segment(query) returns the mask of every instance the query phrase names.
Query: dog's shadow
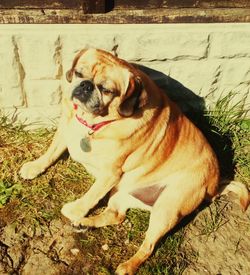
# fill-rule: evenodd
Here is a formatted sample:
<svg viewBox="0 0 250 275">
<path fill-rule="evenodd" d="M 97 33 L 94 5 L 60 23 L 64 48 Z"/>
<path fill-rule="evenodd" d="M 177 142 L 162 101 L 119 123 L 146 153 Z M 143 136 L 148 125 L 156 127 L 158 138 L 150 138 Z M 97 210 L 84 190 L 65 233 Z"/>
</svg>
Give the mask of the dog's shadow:
<svg viewBox="0 0 250 275">
<path fill-rule="evenodd" d="M 232 179 L 234 175 L 235 165 L 233 160 L 234 152 L 231 139 L 229 137 L 230 135 L 226 133 L 220 133 L 220 128 L 219 130 L 216 126 L 212 124 L 207 111 L 205 102 L 204 98 L 196 94 L 176 80 L 168 76 L 163 73 L 153 69 L 141 65 L 135 64 L 138 68 L 148 75 L 160 88 L 166 92 L 167 96 L 179 106 L 182 111 L 203 133 L 214 150 L 216 154 L 219 161 L 221 176 L 228 179 Z"/>
</svg>

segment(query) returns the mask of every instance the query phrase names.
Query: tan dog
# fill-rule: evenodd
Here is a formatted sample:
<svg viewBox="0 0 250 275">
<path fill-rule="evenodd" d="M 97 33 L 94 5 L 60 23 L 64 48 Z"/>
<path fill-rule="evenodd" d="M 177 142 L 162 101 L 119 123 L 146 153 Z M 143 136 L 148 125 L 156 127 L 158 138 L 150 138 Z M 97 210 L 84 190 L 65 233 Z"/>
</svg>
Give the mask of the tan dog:
<svg viewBox="0 0 250 275">
<path fill-rule="evenodd" d="M 84 196 L 63 206 L 62 213 L 76 226 L 85 226 L 98 227 L 121 223 L 125 219 L 127 208 L 139 208 L 151 211 L 149 226 L 144 241 L 136 254 L 126 262 L 119 265 L 116 274 L 134 274 L 139 265 L 149 257 L 153 250 L 157 241 L 180 221 L 185 216 L 192 212 L 206 198 L 213 198 L 217 193 L 219 178 L 219 171 L 216 157 L 207 141 L 199 130 L 182 114 L 177 106 L 167 98 L 166 94 L 161 90 L 143 73 L 135 67 L 102 50 L 88 49 L 80 52 L 75 58 L 71 68 L 67 74 L 67 79 L 72 85 L 71 91 L 63 100 L 63 110 L 60 122 L 53 141 L 47 152 L 35 161 L 24 164 L 20 172 L 21 176 L 26 179 L 31 179 L 44 171 L 67 149 L 73 159 L 81 163 L 96 177 L 96 181 Z M 90 209 L 94 207 L 109 191 L 110 197 L 106 210 L 98 216 L 86 217 Z M 246 208 L 249 202 L 248 190 L 241 184 L 230 184 L 227 190 L 232 190 L 240 193 L 242 206 Z"/>
</svg>

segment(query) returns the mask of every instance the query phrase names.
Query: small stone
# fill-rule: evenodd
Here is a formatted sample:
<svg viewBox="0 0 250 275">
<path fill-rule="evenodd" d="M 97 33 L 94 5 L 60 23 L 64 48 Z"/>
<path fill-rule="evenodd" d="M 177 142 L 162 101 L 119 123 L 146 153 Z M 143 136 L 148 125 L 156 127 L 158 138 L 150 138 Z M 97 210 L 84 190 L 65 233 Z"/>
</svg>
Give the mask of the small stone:
<svg viewBox="0 0 250 275">
<path fill-rule="evenodd" d="M 130 243 L 129 239 L 126 239 L 124 243 L 126 245 L 128 245 Z"/>
<path fill-rule="evenodd" d="M 103 250 L 106 251 L 110 248 L 109 247 L 108 244 L 104 244 L 102 247 Z"/>
<path fill-rule="evenodd" d="M 80 252 L 79 249 L 75 248 L 73 248 L 69 251 L 75 256 Z"/>
</svg>

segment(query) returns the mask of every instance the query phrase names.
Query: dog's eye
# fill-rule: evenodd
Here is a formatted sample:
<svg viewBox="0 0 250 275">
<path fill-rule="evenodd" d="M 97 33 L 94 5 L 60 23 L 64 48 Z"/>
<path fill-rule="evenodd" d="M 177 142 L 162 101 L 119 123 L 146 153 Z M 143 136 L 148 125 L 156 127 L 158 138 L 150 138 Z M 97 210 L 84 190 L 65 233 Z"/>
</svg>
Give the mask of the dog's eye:
<svg viewBox="0 0 250 275">
<path fill-rule="evenodd" d="M 75 76 L 79 78 L 83 78 L 83 77 L 82 73 L 75 71 Z"/>
<path fill-rule="evenodd" d="M 105 95 L 109 95 L 113 94 L 113 91 L 106 88 L 102 85 L 101 84 L 97 86 L 100 92 L 104 94 Z"/>
</svg>

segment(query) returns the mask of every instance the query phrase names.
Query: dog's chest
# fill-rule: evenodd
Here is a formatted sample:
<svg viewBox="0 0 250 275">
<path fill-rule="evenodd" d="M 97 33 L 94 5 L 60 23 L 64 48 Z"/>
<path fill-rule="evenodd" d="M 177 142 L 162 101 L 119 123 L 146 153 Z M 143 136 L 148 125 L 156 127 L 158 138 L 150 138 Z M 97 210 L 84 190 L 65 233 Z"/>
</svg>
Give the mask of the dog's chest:
<svg viewBox="0 0 250 275">
<path fill-rule="evenodd" d="M 72 159 L 86 166 L 90 165 L 91 167 L 95 164 L 93 160 L 93 156 L 95 155 L 94 145 L 95 141 L 93 141 L 90 134 L 89 133 L 89 129 L 83 125 L 80 125 L 77 121 L 73 119 L 69 124 L 64 134 L 68 150 Z"/>
</svg>

